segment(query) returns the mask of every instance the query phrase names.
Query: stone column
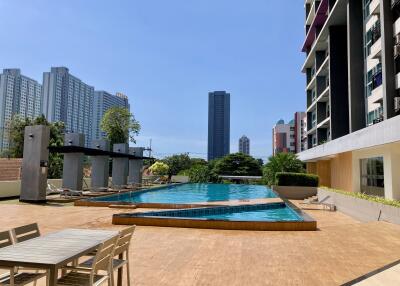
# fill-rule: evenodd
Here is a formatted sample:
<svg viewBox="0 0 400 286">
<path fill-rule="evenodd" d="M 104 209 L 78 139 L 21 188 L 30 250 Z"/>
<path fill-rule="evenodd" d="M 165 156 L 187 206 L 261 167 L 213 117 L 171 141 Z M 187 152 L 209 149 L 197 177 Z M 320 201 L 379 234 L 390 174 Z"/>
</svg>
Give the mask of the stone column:
<svg viewBox="0 0 400 286">
<path fill-rule="evenodd" d="M 29 126 L 25 127 L 24 144 L 24 149 L 22 165 L 21 182 L 21 188 L 20 201 L 33 202 L 45 202 L 46 200 L 47 179 L 49 151 L 48 150 L 50 134 L 50 127 L 42 125 L 38 125 L 36 126 Z"/>
<path fill-rule="evenodd" d="M 104 188 L 108 188 L 109 170 L 109 156 L 92 156 L 91 161 L 91 186 L 93 189 Z M 93 140 L 92 143 L 92 148 L 100 150 L 109 151 L 109 141 L 105 140 Z"/>
<path fill-rule="evenodd" d="M 77 191 L 81 191 L 83 183 L 83 161 L 84 153 L 64 153 L 63 176 L 62 187 L 66 189 Z M 77 146 L 84 147 L 84 134 L 76 133 L 70 133 L 66 134 L 65 133 L 64 146 Z"/>
<path fill-rule="evenodd" d="M 129 175 L 128 180 L 129 184 L 141 184 L 142 182 L 142 175 L 143 159 L 130 159 L 129 162 Z M 129 153 L 138 157 L 142 157 L 143 155 L 144 148 L 142 147 L 133 147 L 129 148 Z"/>
<path fill-rule="evenodd" d="M 126 157 L 115 157 L 113 158 L 112 169 L 112 182 L 113 186 L 123 186 L 127 185 L 128 169 L 128 158 Z M 128 152 L 128 144 L 124 143 L 120 144 L 114 144 L 113 147 L 113 152 L 125 154 L 129 153 Z"/>
</svg>

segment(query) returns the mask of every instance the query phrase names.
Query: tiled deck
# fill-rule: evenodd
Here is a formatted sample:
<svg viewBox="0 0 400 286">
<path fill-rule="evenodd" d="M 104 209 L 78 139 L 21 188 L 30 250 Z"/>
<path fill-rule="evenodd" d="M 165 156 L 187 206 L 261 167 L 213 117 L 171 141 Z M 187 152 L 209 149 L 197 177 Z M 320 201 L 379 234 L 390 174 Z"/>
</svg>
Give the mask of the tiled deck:
<svg viewBox="0 0 400 286">
<path fill-rule="evenodd" d="M 338 212 L 317 211 L 306 211 L 318 221 L 319 232 L 264 232 L 144 227 L 137 227 L 131 249 L 132 261 L 131 268 L 134 285 L 338 285 L 400 259 L 400 226 L 382 222 L 368 223 L 360 223 Z M 42 206 L 0 204 L 0 231 L 13 227 L 37 221 L 43 233 L 62 229 L 67 227 L 88 228 L 122 228 L 111 224 L 111 214 L 125 212 L 116 209 L 102 208 Z"/>
</svg>

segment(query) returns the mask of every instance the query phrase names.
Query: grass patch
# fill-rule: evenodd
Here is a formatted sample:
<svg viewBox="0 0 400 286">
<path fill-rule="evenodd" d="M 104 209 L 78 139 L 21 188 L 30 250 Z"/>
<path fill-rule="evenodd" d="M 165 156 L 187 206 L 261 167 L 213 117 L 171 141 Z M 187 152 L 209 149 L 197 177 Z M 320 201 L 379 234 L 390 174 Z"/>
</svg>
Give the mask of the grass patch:
<svg viewBox="0 0 400 286">
<path fill-rule="evenodd" d="M 400 208 L 400 201 L 396 200 L 391 200 L 376 196 L 368 195 L 364 193 L 358 192 L 347 192 L 342 190 L 327 188 L 329 187 L 320 187 L 325 190 L 330 191 L 348 196 L 349 196 L 374 202 L 395 207 Z"/>
</svg>

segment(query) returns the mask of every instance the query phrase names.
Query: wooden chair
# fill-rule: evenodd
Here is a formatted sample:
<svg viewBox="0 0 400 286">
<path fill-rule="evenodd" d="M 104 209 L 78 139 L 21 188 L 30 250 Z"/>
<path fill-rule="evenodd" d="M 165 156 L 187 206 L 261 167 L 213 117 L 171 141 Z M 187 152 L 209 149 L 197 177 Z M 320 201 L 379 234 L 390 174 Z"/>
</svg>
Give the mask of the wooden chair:
<svg viewBox="0 0 400 286">
<path fill-rule="evenodd" d="M 46 285 L 49 285 L 48 277 L 47 272 L 42 273 L 36 272 L 35 273 L 29 272 L 18 272 L 18 269 L 14 267 L 8 268 L 3 268 L 9 270 L 10 273 L 6 273 L 0 276 L 0 285 L 4 285 L 19 286 L 26 285 L 33 282 L 36 284 L 37 280 L 42 279 L 40 278 L 46 277 Z M 10 246 L 13 244 L 12 236 L 10 231 L 4 231 L 0 233 L 0 248 Z"/>
<path fill-rule="evenodd" d="M 100 285 L 107 282 L 109 286 L 112 286 L 112 270 L 111 263 L 114 256 L 114 251 L 116 246 L 118 242 L 119 237 L 115 236 L 100 245 L 92 261 L 91 265 L 85 266 L 65 266 L 63 269 L 70 271 L 58 279 L 57 285 L 61 285 L 64 286 L 68 285 L 83 286 L 95 286 Z M 106 274 L 99 274 L 99 271 L 101 271 Z"/>
<path fill-rule="evenodd" d="M 116 247 L 114 251 L 114 256 L 119 258 L 113 258 L 112 263 L 112 283 L 114 283 L 114 272 L 122 267 L 126 266 L 127 278 L 127 285 L 130 286 L 129 255 L 129 248 L 132 237 L 136 226 L 131 226 L 120 231 L 119 239 Z M 93 258 L 87 260 L 80 264 L 80 266 L 87 267 L 92 264 Z"/>
<path fill-rule="evenodd" d="M 33 223 L 31 224 L 30 224 L 15 228 L 11 230 L 12 235 L 14 242 L 15 243 L 19 243 L 31 239 L 36 238 L 41 236 L 40 231 L 37 223 Z"/>
</svg>

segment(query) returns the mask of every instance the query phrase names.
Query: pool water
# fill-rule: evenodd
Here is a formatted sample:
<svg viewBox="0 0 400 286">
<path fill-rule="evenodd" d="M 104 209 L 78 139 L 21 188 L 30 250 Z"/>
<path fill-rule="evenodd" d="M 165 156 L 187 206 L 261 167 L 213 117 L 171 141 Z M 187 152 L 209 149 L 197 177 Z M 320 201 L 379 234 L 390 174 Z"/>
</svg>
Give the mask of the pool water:
<svg viewBox="0 0 400 286">
<path fill-rule="evenodd" d="M 132 192 L 93 199 L 93 201 L 110 202 L 150 203 L 179 204 L 202 202 L 225 201 L 230 200 L 241 200 L 263 198 L 274 198 L 278 196 L 270 189 L 264 186 L 254 185 L 217 184 L 182 184 L 159 188 L 158 188 L 137 192 Z"/>
<path fill-rule="evenodd" d="M 276 203 L 253 205 L 212 207 L 179 210 L 161 211 L 153 211 L 151 212 L 128 214 L 133 217 L 148 217 L 171 218 L 185 219 L 208 220 L 239 221 L 268 221 L 272 222 L 277 221 L 301 221 L 304 219 L 291 208 L 282 202 L 283 203 Z"/>
</svg>

